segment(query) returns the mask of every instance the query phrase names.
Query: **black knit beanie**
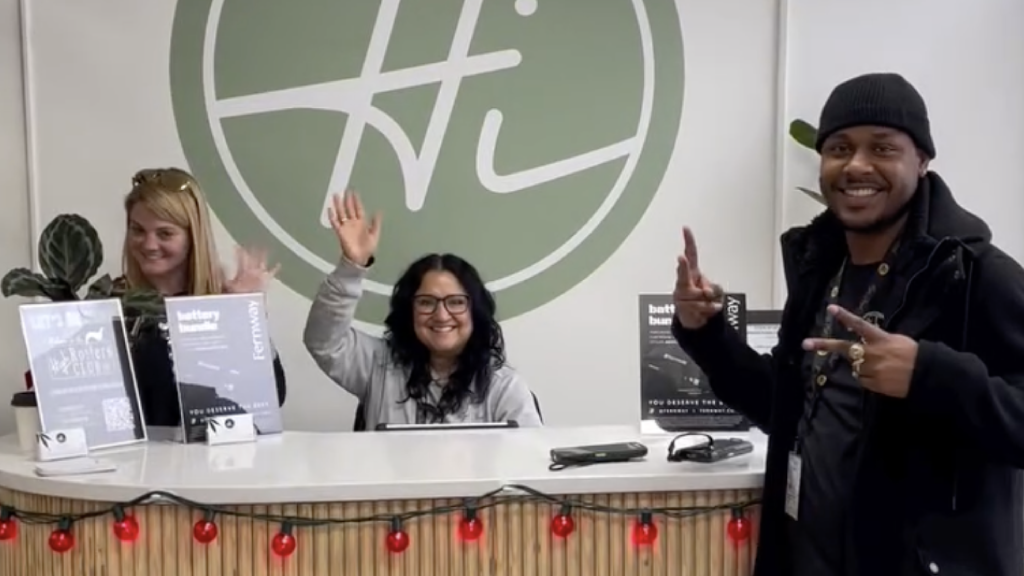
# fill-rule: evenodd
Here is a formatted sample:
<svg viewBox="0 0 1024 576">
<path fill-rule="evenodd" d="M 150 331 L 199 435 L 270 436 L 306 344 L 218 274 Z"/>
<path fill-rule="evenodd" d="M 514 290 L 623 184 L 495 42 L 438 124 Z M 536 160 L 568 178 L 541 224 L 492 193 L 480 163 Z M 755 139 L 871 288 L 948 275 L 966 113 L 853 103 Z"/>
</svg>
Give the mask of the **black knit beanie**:
<svg viewBox="0 0 1024 576">
<path fill-rule="evenodd" d="M 869 125 L 884 126 L 904 132 L 915 142 L 916 146 L 930 158 L 934 158 L 936 154 L 930 131 L 930 124 L 925 103 L 918 91 L 901 75 L 893 73 L 872 73 L 856 77 L 839 84 L 832 92 L 822 109 L 815 148 L 820 152 L 824 142 L 831 134 L 849 127 Z"/>
</svg>

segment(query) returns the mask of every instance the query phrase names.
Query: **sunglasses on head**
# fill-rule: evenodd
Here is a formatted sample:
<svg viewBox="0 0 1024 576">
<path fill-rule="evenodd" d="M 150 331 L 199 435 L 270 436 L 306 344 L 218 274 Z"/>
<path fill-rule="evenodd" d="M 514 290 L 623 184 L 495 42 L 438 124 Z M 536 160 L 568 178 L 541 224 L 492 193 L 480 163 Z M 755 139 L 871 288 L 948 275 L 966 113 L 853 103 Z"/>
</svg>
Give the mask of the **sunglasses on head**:
<svg viewBox="0 0 1024 576">
<path fill-rule="evenodd" d="M 193 179 L 182 171 L 174 169 L 142 169 L 133 176 L 132 181 L 132 186 L 138 186 L 142 184 L 157 184 L 173 190 L 182 191 L 186 191 L 190 190 Z"/>
</svg>

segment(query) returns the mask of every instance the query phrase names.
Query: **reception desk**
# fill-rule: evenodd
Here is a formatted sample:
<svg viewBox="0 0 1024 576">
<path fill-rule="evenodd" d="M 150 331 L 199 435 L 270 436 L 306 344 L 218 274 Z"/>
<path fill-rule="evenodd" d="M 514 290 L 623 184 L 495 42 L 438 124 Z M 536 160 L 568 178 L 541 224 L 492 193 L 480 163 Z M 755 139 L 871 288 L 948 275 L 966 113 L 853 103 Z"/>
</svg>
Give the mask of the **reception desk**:
<svg viewBox="0 0 1024 576">
<path fill-rule="evenodd" d="M 450 432 L 322 433 L 291 432 L 246 444 L 213 447 L 156 442 L 99 452 L 92 456 L 117 463 L 116 471 L 89 475 L 40 478 L 13 438 L 0 439 L 0 503 L 27 518 L 16 522 L 17 536 L 0 543 L 0 576 L 96 575 L 203 576 L 295 575 L 304 576 L 646 575 L 745 576 L 751 573 L 758 512 L 756 501 L 763 478 L 764 446 L 758 444 L 755 453 L 716 464 L 669 463 L 665 458 L 669 437 L 643 437 L 630 426 Z M 641 440 L 651 450 L 646 460 L 549 471 L 551 447 Z M 123 509 L 139 526 L 136 538 L 118 539 L 111 508 L 158 490 L 167 494 Z M 48 539 L 67 515 L 75 545 L 63 553 L 53 552 Z M 211 543 L 201 543 L 193 536 L 195 524 L 209 518 L 218 531 Z M 727 527 L 732 518 L 741 517 L 753 527 L 749 537 L 729 538 Z M 571 518 L 575 528 L 566 537 L 553 533 L 552 518 L 563 512 Z M 635 541 L 636 524 L 649 518 L 657 530 L 657 538 Z M 295 538 L 293 553 L 272 544 L 282 530 Z M 400 538 L 387 542 L 398 518 L 408 546 L 398 553 Z M 462 518 L 474 515 L 483 532 L 475 539 Z M 53 515 L 45 523 L 30 522 L 41 514 Z"/>
</svg>

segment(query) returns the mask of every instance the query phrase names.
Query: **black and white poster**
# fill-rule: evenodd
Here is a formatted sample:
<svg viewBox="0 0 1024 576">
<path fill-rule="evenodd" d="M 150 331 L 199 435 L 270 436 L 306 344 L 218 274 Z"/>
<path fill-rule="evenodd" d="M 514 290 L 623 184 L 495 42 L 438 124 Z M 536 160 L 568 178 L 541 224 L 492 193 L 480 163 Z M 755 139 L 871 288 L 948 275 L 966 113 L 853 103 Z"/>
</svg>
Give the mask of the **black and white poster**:
<svg viewBox="0 0 1024 576">
<path fill-rule="evenodd" d="M 751 427 L 748 420 L 718 400 L 708 385 L 707 378 L 693 360 L 679 347 L 671 333 L 672 320 L 675 314 L 675 307 L 669 294 L 639 295 L 641 387 L 641 433 L 731 430 L 747 430 Z M 739 334 L 741 338 L 746 339 L 746 299 L 744 294 L 726 294 L 723 313 L 727 321 Z"/>
<path fill-rule="evenodd" d="M 84 431 L 89 450 L 122 445 L 146 440 L 146 432 L 125 331 L 120 299 L 105 299 L 21 305 L 19 309 L 21 322 L 39 409 L 42 432 L 80 428 Z"/>
<path fill-rule="evenodd" d="M 207 417 L 252 413 L 257 434 L 274 434 L 283 430 L 273 365 L 274 351 L 270 340 L 264 298 L 262 294 L 229 294 L 222 295 L 166 298 L 168 334 L 180 400 L 184 438 L 187 443 L 206 440 Z"/>
</svg>

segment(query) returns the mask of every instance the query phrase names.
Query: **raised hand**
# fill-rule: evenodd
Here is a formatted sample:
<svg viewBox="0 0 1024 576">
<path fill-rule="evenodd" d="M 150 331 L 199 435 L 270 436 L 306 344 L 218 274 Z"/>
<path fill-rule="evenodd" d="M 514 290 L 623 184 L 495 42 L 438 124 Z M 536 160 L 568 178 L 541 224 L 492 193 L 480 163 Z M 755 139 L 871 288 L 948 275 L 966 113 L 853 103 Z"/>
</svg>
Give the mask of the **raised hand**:
<svg viewBox="0 0 1024 576">
<path fill-rule="evenodd" d="M 267 254 L 265 250 L 255 249 L 248 249 L 237 245 L 236 250 L 236 267 L 234 277 L 224 279 L 222 286 L 225 292 L 239 294 L 265 292 L 269 284 L 280 268 L 279 264 L 268 268 L 267 261 Z"/>
<path fill-rule="evenodd" d="M 803 344 L 804 349 L 811 351 L 821 351 L 844 355 L 850 362 L 853 374 L 865 388 L 877 393 L 898 398 L 905 398 L 908 394 L 918 351 L 918 343 L 909 337 L 888 332 L 841 307 L 833 305 L 827 310 L 841 324 L 861 338 L 859 342 L 836 339 L 812 338 L 806 339 Z"/>
<path fill-rule="evenodd" d="M 338 239 L 343 255 L 350 261 L 361 266 L 367 266 L 378 246 L 381 224 L 381 213 L 376 213 L 369 222 L 365 217 L 363 205 L 357 193 L 350 190 L 343 195 L 335 194 L 332 199 L 332 207 L 328 207 L 328 217 L 332 227 Z"/>
<path fill-rule="evenodd" d="M 692 231 L 687 227 L 683 227 L 684 243 L 684 254 L 678 257 L 677 268 L 677 279 L 673 297 L 677 317 L 684 328 L 693 330 L 703 327 L 710 318 L 722 310 L 724 292 L 721 287 L 710 282 L 700 271 L 697 247 Z"/>
</svg>

